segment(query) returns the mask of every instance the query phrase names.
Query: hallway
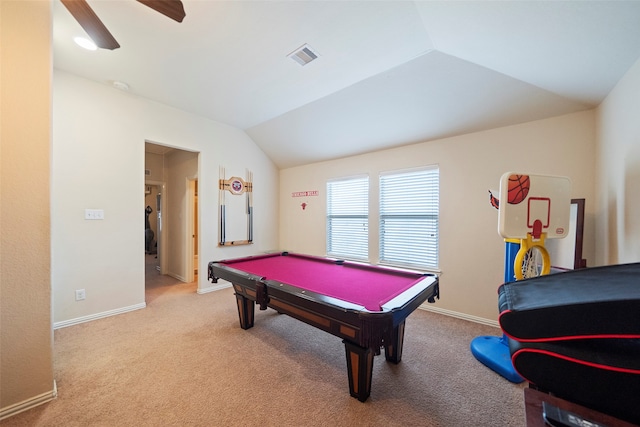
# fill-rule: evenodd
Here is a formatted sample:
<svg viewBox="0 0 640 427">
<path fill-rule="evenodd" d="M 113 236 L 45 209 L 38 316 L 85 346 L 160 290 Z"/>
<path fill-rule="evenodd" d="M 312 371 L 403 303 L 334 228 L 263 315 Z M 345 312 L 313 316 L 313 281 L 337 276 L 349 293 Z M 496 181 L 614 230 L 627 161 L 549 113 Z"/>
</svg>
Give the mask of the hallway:
<svg viewBox="0 0 640 427">
<path fill-rule="evenodd" d="M 161 275 L 158 269 L 156 268 L 158 260 L 155 254 L 145 254 L 145 298 L 147 306 L 151 306 L 156 298 L 169 293 L 196 293 L 197 287 L 198 276 L 194 275 L 194 281 L 190 283 L 186 283 L 168 275 Z"/>
</svg>

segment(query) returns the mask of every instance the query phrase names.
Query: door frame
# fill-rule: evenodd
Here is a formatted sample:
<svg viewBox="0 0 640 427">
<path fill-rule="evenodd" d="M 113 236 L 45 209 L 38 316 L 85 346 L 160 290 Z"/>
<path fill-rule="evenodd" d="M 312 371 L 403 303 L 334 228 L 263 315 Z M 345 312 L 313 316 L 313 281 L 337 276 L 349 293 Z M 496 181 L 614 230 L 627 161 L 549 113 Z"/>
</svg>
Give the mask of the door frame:
<svg viewBox="0 0 640 427">
<path fill-rule="evenodd" d="M 199 213 L 200 207 L 198 202 L 198 208 L 194 210 L 195 199 L 196 195 L 195 183 L 198 182 L 198 176 L 196 175 L 186 177 L 186 205 L 186 219 L 185 224 L 186 228 L 185 235 L 185 261 L 186 271 L 185 278 L 188 283 L 194 282 L 195 276 L 194 271 L 196 266 L 194 264 L 194 245 L 193 241 L 194 237 L 199 235 Z M 200 240 L 198 237 L 198 246 L 197 251 L 200 255 Z M 196 226 L 194 218 L 198 217 L 198 226 Z M 201 271 L 199 264 L 197 267 L 200 277 Z M 198 262 L 200 265 L 200 258 Z"/>
<path fill-rule="evenodd" d="M 163 235 L 163 231 L 166 227 L 167 220 L 165 215 L 167 206 L 166 201 L 166 185 L 164 181 L 145 180 L 145 185 L 152 185 L 158 187 L 161 198 L 161 208 L 159 213 L 156 208 L 156 215 L 159 214 L 156 237 L 157 243 L 157 253 L 160 269 L 160 274 L 162 275 L 166 274 L 167 266 L 167 262 L 165 254 L 166 253 L 167 245 L 166 239 L 162 237 Z"/>
</svg>

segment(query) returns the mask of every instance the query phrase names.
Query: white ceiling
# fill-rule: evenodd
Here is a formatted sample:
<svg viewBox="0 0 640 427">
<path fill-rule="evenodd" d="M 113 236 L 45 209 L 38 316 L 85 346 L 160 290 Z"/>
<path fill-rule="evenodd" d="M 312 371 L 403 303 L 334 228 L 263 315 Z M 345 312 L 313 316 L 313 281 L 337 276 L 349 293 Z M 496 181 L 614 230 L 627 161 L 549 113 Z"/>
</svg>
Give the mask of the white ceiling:
<svg viewBox="0 0 640 427">
<path fill-rule="evenodd" d="M 592 108 L 599 104 L 640 55 L 640 1 L 348 1 L 225 1 L 183 0 L 186 18 L 179 24 L 133 0 L 91 0 L 87 1 L 122 46 L 116 50 L 85 51 L 71 40 L 84 32 L 58 0 L 54 0 L 54 67 L 101 83 L 126 82 L 132 93 L 245 130 L 277 165 L 283 168 L 560 115 Z M 319 55 L 319 59 L 303 67 L 286 56 L 307 42 Z"/>
</svg>

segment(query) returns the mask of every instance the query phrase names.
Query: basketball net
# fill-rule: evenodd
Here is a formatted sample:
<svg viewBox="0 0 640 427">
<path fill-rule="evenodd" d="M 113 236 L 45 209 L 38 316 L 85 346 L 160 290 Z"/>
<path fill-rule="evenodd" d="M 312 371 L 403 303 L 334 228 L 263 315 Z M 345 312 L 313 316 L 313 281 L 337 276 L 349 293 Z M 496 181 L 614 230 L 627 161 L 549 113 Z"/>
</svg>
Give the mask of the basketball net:
<svg viewBox="0 0 640 427">
<path fill-rule="evenodd" d="M 531 233 L 527 233 L 527 239 L 520 239 L 520 249 L 516 255 L 514 263 L 514 271 L 516 279 L 519 280 L 545 275 L 550 273 L 550 259 L 549 254 L 544 245 L 546 234 L 539 231 L 536 232 L 536 227 L 534 226 L 534 233 L 539 234 L 539 238 L 537 238 Z"/>
</svg>

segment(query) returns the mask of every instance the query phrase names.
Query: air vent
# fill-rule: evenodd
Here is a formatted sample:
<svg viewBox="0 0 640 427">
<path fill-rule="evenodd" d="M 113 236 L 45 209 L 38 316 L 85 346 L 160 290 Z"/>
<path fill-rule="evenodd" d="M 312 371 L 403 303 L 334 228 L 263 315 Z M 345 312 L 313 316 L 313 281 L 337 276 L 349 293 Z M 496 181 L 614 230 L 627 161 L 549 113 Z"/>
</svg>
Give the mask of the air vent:
<svg viewBox="0 0 640 427">
<path fill-rule="evenodd" d="M 288 55 L 288 56 L 302 66 L 307 64 L 318 58 L 318 54 L 309 46 L 305 44 Z"/>
</svg>

